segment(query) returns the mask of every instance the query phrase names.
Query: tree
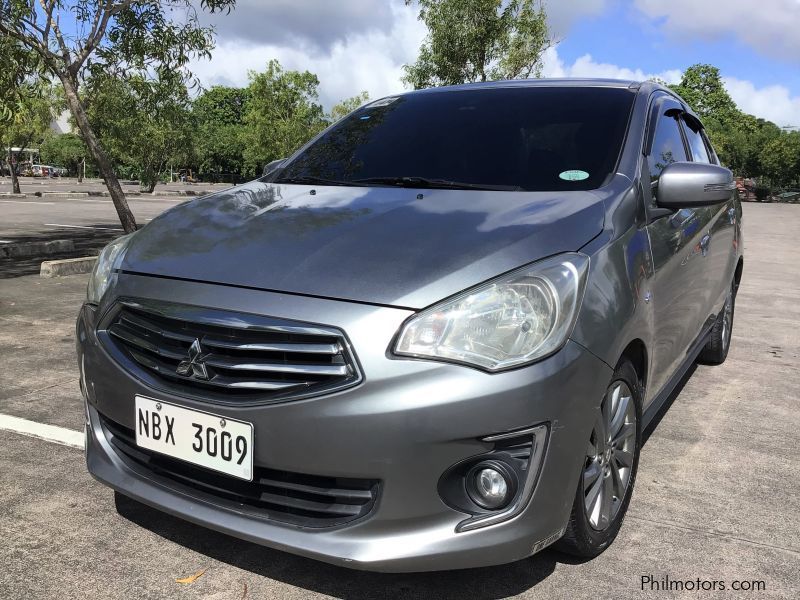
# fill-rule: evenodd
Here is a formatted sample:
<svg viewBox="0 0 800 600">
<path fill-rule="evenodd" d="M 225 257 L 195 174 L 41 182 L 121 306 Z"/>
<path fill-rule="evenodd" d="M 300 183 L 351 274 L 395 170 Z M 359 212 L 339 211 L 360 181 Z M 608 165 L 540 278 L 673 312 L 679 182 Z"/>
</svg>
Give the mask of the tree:
<svg viewBox="0 0 800 600">
<path fill-rule="evenodd" d="M 48 129 L 58 100 L 48 80 L 42 76 L 37 55 L 12 38 L 3 35 L 0 39 L 0 145 L 3 149 L 0 156 L 4 157 L 7 163 L 12 182 L 13 193 L 20 193 L 19 181 L 17 177 L 17 154 L 11 149 L 16 146 L 23 148 L 30 147 L 32 143 L 41 141 Z"/>
<path fill-rule="evenodd" d="M 712 123 L 711 135 L 714 141 L 722 147 L 721 153 L 726 165 L 739 174 L 746 177 L 757 177 L 764 174 L 764 166 L 762 162 L 763 150 L 770 142 L 782 136 L 782 132 L 778 126 L 773 123 L 747 114 L 741 113 L 736 119 L 732 119 L 726 124 Z"/>
<path fill-rule="evenodd" d="M 786 185 L 797 177 L 798 162 L 796 141 L 774 123 L 742 112 L 737 106 L 726 90 L 719 69 L 709 64 L 695 64 L 684 72 L 680 83 L 672 87 L 703 120 L 707 132 L 722 162 L 737 174 L 746 177 L 768 177 L 772 184 L 779 186 Z"/>
<path fill-rule="evenodd" d="M 731 119 L 739 118 L 741 113 L 725 88 L 719 69 L 709 64 L 695 64 L 684 72 L 680 83 L 670 87 L 684 99 L 700 118 L 704 119 L 709 118 L 720 123 L 728 124 Z"/>
<path fill-rule="evenodd" d="M 797 181 L 800 176 L 800 133 L 794 132 L 790 133 L 786 132 L 774 138 L 764 145 L 760 155 L 760 160 L 763 170 L 763 174 L 769 178 L 772 185 L 779 187 L 785 187 Z"/>
<path fill-rule="evenodd" d="M 416 63 L 405 66 L 404 82 L 417 89 L 433 86 L 448 85 L 479 81 L 526 78 L 540 75 L 542 64 L 542 54 L 552 44 L 543 5 L 536 0 L 419 0 L 419 18 L 428 27 L 428 34 L 421 47 Z M 413 0 L 406 0 L 407 5 Z"/>
<path fill-rule="evenodd" d="M 318 101 L 319 78 L 310 72 L 284 71 L 277 60 L 270 60 L 264 73 L 249 72 L 248 100 L 244 120 L 246 126 L 243 137 L 245 144 L 244 155 L 247 173 L 258 174 L 264 165 L 274 160 L 287 157 L 328 125 L 324 112 Z"/>
<path fill-rule="evenodd" d="M 19 183 L 16 172 L 18 158 L 17 153 L 12 150 L 12 147 L 27 148 L 42 141 L 48 131 L 52 118 L 52 109 L 56 102 L 52 88 L 43 82 L 39 82 L 24 85 L 23 90 L 27 90 L 28 96 L 19 102 L 14 111 L 13 117 L 4 124 L 0 133 L 10 171 L 14 193 L 20 193 Z"/>
<path fill-rule="evenodd" d="M 369 95 L 367 91 L 362 91 L 362 92 L 350 98 L 344 99 L 332 107 L 329 118 L 330 122 L 335 122 L 346 116 L 369 101 Z"/>
<path fill-rule="evenodd" d="M 70 175 L 77 175 L 80 181 L 82 178 L 82 168 L 84 160 L 88 157 L 88 151 L 80 136 L 73 133 L 67 133 L 58 135 L 51 135 L 46 138 L 40 146 L 40 156 L 43 163 L 59 166 L 66 168 Z"/>
<path fill-rule="evenodd" d="M 208 57 L 213 46 L 213 29 L 200 25 L 193 0 L 41 0 L 0 0 L 0 34 L 13 39 L 26 49 L 35 52 L 46 70 L 62 84 L 66 102 L 78 128 L 105 181 L 123 227 L 128 232 L 136 230 L 136 223 L 114 171 L 113 164 L 91 125 L 79 89 L 88 71 L 121 77 L 149 75 L 155 73 L 173 73 L 188 77 L 187 63 L 195 57 Z M 200 0 L 201 8 L 213 12 L 231 9 L 236 0 Z"/>
<path fill-rule="evenodd" d="M 161 175 L 169 164 L 184 164 L 189 162 L 193 131 L 188 90 L 182 77 L 163 72 L 157 79 L 151 79 L 138 75 L 122 78 L 101 74 L 92 76 L 86 87 L 86 113 L 91 127 L 103 144 L 112 162 L 125 168 L 126 172 L 139 179 L 142 191 L 152 192 Z"/>
<path fill-rule="evenodd" d="M 221 86 L 214 86 L 204 92 L 194 101 L 192 110 L 197 129 L 195 140 L 195 154 L 199 171 L 202 176 L 218 180 L 224 177 L 234 176 L 238 179 L 244 176 L 244 158 L 243 154 L 244 118 L 248 94 L 247 89 Z"/>
</svg>

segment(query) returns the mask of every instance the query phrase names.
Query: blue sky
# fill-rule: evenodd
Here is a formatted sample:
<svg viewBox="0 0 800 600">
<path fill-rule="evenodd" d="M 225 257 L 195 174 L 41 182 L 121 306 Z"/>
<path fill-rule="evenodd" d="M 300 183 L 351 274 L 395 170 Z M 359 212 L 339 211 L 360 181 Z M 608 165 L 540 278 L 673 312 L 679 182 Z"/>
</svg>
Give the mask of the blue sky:
<svg viewBox="0 0 800 600">
<path fill-rule="evenodd" d="M 727 76 L 749 81 L 759 88 L 779 84 L 786 86 L 794 96 L 800 96 L 800 65 L 797 56 L 768 56 L 767 51 L 742 42 L 734 31 L 720 33 L 712 37 L 684 37 L 668 34 L 659 25 L 664 19 L 649 19 L 636 9 L 632 3 L 617 2 L 610 4 L 602 14 L 584 16 L 575 23 L 558 48 L 559 56 L 568 64 L 588 53 L 598 62 L 629 66 L 650 73 L 655 73 L 684 68 L 697 62 L 714 64 Z M 795 32 L 800 37 L 800 26 Z"/>
<path fill-rule="evenodd" d="M 553 34 L 561 42 L 544 55 L 544 76 L 595 76 L 629 78 L 659 77 L 674 83 L 686 67 L 703 61 L 720 67 L 727 89 L 743 110 L 783 125 L 800 126 L 800 0 L 544 0 Z M 319 75 L 321 101 L 326 107 L 366 89 L 373 99 L 405 89 L 400 81 L 403 64 L 413 62 L 427 30 L 417 19 L 417 9 L 399 0 L 240 0 L 231 15 L 208 17 L 206 22 L 216 27 L 218 44 L 211 61 L 196 62 L 192 67 L 204 84 L 246 85 L 248 70 L 262 70 L 273 57 L 289 69 L 307 69 Z"/>
</svg>

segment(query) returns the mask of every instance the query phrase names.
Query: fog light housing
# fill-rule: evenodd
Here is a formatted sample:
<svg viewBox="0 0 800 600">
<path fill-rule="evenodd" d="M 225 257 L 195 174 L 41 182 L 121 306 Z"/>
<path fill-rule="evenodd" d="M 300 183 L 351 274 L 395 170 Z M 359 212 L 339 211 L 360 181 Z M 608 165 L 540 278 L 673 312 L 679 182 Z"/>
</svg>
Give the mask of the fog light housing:
<svg viewBox="0 0 800 600">
<path fill-rule="evenodd" d="M 516 477 L 512 470 L 501 462 L 492 460 L 478 463 L 469 470 L 466 477 L 466 486 L 468 495 L 473 502 L 482 508 L 488 510 L 497 510 L 506 506 L 515 495 L 516 491 Z"/>
</svg>

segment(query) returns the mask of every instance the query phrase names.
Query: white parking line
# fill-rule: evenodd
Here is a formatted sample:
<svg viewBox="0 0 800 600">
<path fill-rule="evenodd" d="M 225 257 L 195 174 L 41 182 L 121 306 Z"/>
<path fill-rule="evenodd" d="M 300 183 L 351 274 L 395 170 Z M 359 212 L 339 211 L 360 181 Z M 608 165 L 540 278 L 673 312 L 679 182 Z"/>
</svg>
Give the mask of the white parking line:
<svg viewBox="0 0 800 600">
<path fill-rule="evenodd" d="M 0 414 L 0 430 L 5 430 L 59 444 L 81 449 L 84 447 L 84 433 L 82 432 L 51 425 L 44 424 L 8 415 Z"/>
<path fill-rule="evenodd" d="M 114 228 L 94 226 L 73 225 L 67 224 L 45 223 L 44 222 L 43 226 L 59 227 L 72 228 L 87 229 L 91 229 L 113 231 L 125 231 L 120 228 Z"/>
<path fill-rule="evenodd" d="M 29 204 L 54 205 L 54 202 L 38 201 L 13 200 L 0 200 L 0 202 L 5 203 Z"/>
</svg>

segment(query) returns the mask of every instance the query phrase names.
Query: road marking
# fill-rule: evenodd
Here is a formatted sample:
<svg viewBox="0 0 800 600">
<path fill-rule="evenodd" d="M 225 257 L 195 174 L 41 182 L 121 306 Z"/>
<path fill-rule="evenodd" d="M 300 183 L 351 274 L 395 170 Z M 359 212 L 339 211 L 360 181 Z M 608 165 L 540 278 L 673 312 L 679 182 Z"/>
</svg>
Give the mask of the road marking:
<svg viewBox="0 0 800 600">
<path fill-rule="evenodd" d="M 0 240 L 0 243 L 13 243 L 9 240 Z"/>
<path fill-rule="evenodd" d="M 46 424 L 39 423 L 32 421 L 8 415 L 0 414 L 0 430 L 5 430 L 59 444 L 81 449 L 84 449 L 84 441 L 85 437 L 83 432 Z"/>
<path fill-rule="evenodd" d="M 120 228 L 114 228 L 94 226 L 73 225 L 67 224 L 45 223 L 44 222 L 43 226 L 59 227 L 72 228 L 87 229 L 91 229 L 113 231 L 125 231 Z"/>
<path fill-rule="evenodd" d="M 54 205 L 54 202 L 38 201 L 16 200 L 0 200 L 0 202 L 5 203 L 29 204 Z"/>
</svg>

